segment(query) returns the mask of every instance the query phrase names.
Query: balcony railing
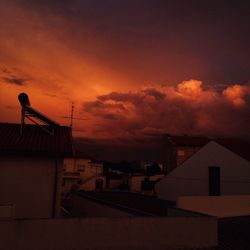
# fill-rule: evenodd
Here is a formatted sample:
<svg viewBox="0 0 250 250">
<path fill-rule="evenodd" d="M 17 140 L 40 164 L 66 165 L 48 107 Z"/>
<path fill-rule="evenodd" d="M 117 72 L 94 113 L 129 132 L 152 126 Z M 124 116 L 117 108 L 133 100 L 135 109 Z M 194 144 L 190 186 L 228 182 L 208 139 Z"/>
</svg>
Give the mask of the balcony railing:
<svg viewBox="0 0 250 250">
<path fill-rule="evenodd" d="M 80 176 L 80 172 L 64 172 L 63 174 L 63 178 L 79 178 Z"/>
</svg>

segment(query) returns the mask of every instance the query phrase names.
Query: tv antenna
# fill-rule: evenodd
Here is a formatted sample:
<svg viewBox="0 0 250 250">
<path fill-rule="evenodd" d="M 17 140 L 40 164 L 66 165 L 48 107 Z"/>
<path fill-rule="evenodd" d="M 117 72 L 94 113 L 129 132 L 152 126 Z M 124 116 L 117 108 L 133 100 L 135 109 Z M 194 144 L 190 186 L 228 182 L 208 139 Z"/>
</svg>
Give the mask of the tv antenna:
<svg viewBox="0 0 250 250">
<path fill-rule="evenodd" d="M 70 124 L 71 129 L 73 125 L 73 121 L 74 107 L 74 103 L 72 102 L 71 110 L 70 123 Z"/>
<path fill-rule="evenodd" d="M 74 117 L 74 108 L 75 110 L 74 102 L 72 102 L 71 105 L 71 111 L 70 116 L 61 116 L 61 118 L 66 119 L 70 119 L 70 126 L 72 130 L 73 128 L 73 120 L 86 120 L 86 118 L 84 118 Z"/>
</svg>

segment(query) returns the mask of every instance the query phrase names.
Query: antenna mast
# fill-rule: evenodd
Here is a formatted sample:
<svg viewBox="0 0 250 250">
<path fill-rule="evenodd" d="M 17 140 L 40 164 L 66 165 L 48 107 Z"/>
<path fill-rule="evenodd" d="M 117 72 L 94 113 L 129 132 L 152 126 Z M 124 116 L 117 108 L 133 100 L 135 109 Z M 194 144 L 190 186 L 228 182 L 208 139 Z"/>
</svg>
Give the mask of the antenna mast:
<svg viewBox="0 0 250 250">
<path fill-rule="evenodd" d="M 74 103 L 72 102 L 71 110 L 71 114 L 70 119 L 71 121 L 70 126 L 72 130 L 74 115 L 73 117 L 74 111 Z"/>
<path fill-rule="evenodd" d="M 70 119 L 70 128 L 73 129 L 73 120 L 86 120 L 86 118 L 84 118 L 74 117 L 74 112 L 75 108 L 74 103 L 73 101 L 71 104 L 71 112 L 69 116 L 61 116 L 61 118 L 66 119 Z"/>
</svg>

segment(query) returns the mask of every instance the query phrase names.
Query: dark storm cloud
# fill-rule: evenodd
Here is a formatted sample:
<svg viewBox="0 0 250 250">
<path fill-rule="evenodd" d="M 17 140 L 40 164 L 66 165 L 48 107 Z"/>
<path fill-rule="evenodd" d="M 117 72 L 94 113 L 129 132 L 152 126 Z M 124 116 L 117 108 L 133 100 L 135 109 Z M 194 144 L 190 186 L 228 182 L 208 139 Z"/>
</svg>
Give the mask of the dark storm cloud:
<svg viewBox="0 0 250 250">
<path fill-rule="evenodd" d="M 54 94 L 48 93 L 44 93 L 44 95 L 49 96 L 47 97 L 55 98 L 63 100 L 69 100 L 71 99 L 67 96 L 65 96 Z"/>
<path fill-rule="evenodd" d="M 122 114 L 123 115 L 126 111 L 126 109 L 123 104 L 119 103 L 107 103 L 100 100 L 95 100 L 97 101 L 90 102 L 86 102 L 84 106 L 84 111 L 98 117 L 102 117 L 103 119 L 110 120 L 117 120 L 122 118 L 121 115 Z"/>
<path fill-rule="evenodd" d="M 97 99 L 101 101 L 101 105 L 103 105 L 103 101 L 113 100 L 114 101 L 122 101 L 124 102 L 129 101 L 133 103 L 138 102 L 140 102 L 143 97 L 142 96 L 138 96 L 138 94 L 132 93 L 125 93 L 111 92 L 110 94 L 102 95 L 98 96 Z"/>
<path fill-rule="evenodd" d="M 97 159 L 103 160 L 120 161 L 124 159 L 129 160 L 140 160 L 144 159 L 151 160 L 158 160 L 162 158 L 162 147 L 161 149 L 162 144 L 161 139 L 154 140 L 153 141 L 151 137 L 150 140 L 146 140 L 146 139 L 134 141 L 134 140 L 119 140 L 113 141 L 115 140 L 99 139 L 98 140 L 91 138 L 75 138 L 74 142 L 77 148 L 91 156 Z"/>
<path fill-rule="evenodd" d="M 163 100 L 165 98 L 166 94 L 161 92 L 160 91 L 153 88 L 146 88 L 148 89 L 144 90 L 144 93 L 147 95 L 155 97 L 155 99 L 159 101 L 159 100 Z"/>
<path fill-rule="evenodd" d="M 20 78 L 13 76 L 9 77 L 3 77 L 1 78 L 5 83 L 10 84 L 19 85 L 21 86 L 26 85 L 27 82 L 26 81 L 28 80 Z"/>
<path fill-rule="evenodd" d="M 85 104 L 85 108 L 88 112 L 88 110 L 97 109 L 95 108 L 100 109 L 106 109 L 108 108 L 124 110 L 125 109 L 123 105 L 118 103 L 117 105 L 117 103 L 115 104 L 105 103 L 99 100 L 93 102 L 89 102 Z"/>
<path fill-rule="evenodd" d="M 1 66 L 0 69 L 0 78 L 1 82 L 8 84 L 16 85 L 21 86 L 27 85 L 27 82 L 30 81 L 31 81 L 31 77 L 30 77 L 26 74 L 24 74 L 21 72 L 16 68 L 10 68 L 3 66 Z"/>
</svg>

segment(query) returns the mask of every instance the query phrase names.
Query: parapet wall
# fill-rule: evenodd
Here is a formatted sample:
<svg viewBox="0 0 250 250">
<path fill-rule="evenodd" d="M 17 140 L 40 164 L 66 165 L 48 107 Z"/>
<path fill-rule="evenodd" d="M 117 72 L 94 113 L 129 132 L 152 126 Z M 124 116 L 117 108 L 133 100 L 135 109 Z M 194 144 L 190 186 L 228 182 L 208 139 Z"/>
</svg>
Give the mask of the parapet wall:
<svg viewBox="0 0 250 250">
<path fill-rule="evenodd" d="M 201 213 L 222 218 L 240 216 L 250 216 L 250 195 L 235 195 L 233 196 L 187 196 L 179 197 L 177 201 L 177 207 L 183 209 Z"/>
<path fill-rule="evenodd" d="M 97 250 L 114 249 L 165 249 L 168 247 L 174 248 L 181 247 L 207 247 L 217 245 L 217 223 L 216 219 L 211 217 L 182 218 L 169 218 L 165 217 L 149 218 L 123 217 L 125 218 L 79 218 L 57 219 L 27 220 L 0 221 L 0 249 L 16 250 L 21 249 L 34 249 L 39 250 L 43 249 L 78 250 L 88 250 L 93 249 Z"/>
</svg>

